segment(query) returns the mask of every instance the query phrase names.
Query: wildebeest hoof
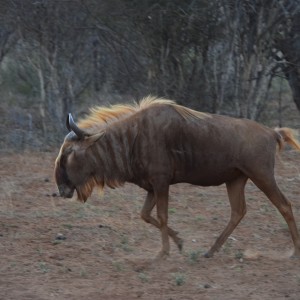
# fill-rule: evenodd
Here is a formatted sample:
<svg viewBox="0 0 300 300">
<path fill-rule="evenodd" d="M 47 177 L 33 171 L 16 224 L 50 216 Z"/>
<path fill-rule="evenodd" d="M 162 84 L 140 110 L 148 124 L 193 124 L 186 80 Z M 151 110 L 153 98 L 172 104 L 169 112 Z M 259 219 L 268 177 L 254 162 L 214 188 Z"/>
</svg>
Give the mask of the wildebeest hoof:
<svg viewBox="0 0 300 300">
<path fill-rule="evenodd" d="M 294 251 L 294 253 L 289 257 L 292 259 L 300 259 L 300 251 Z"/>
<path fill-rule="evenodd" d="M 204 255 L 205 258 L 209 258 L 213 257 L 213 253 L 209 252 L 206 252 Z"/>
<path fill-rule="evenodd" d="M 169 253 L 164 251 L 160 251 L 162 252 L 159 252 L 155 259 L 157 261 L 165 260 L 169 257 Z"/>
<path fill-rule="evenodd" d="M 179 252 L 182 252 L 183 248 L 183 240 L 182 239 L 178 239 L 176 242 L 176 244 L 179 250 Z"/>
</svg>

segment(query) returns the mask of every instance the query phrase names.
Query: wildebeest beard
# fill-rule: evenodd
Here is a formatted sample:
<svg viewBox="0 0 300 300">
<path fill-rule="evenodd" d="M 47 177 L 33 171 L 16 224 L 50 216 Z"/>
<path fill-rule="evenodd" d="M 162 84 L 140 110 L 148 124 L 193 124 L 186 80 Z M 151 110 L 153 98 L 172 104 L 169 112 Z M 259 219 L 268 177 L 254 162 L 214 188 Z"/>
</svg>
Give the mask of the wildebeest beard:
<svg viewBox="0 0 300 300">
<path fill-rule="evenodd" d="M 87 182 L 83 184 L 75 187 L 79 201 L 84 202 L 88 201 L 87 200 L 91 195 L 94 189 L 95 188 L 96 188 L 101 192 L 102 192 L 106 184 L 109 187 L 114 189 L 114 188 L 122 186 L 125 183 L 115 180 L 111 180 L 107 179 L 105 182 L 102 178 L 101 180 L 97 179 L 98 178 L 93 176 L 89 178 L 85 181 Z"/>
<path fill-rule="evenodd" d="M 89 198 L 92 193 L 94 188 L 97 188 L 101 193 L 106 185 L 107 186 L 113 189 L 124 185 L 125 180 L 121 178 L 125 175 L 115 171 L 123 168 L 115 164 L 120 164 L 120 160 L 113 160 L 111 153 L 107 153 L 99 144 L 95 143 L 95 144 L 91 146 L 89 150 L 91 150 L 86 157 L 87 160 L 93 160 L 97 159 L 98 163 L 96 167 L 95 173 L 84 180 L 84 183 L 75 187 L 78 197 L 78 201 L 85 202 Z M 99 157 L 105 157 L 105 164 L 102 159 L 103 164 L 99 164 Z"/>
<path fill-rule="evenodd" d="M 77 193 L 78 199 L 78 200 L 85 203 L 92 193 L 94 188 L 96 187 L 101 191 L 103 190 L 104 186 L 104 182 L 102 181 L 97 180 L 95 177 L 90 177 L 86 182 L 86 183 L 75 187 Z"/>
</svg>

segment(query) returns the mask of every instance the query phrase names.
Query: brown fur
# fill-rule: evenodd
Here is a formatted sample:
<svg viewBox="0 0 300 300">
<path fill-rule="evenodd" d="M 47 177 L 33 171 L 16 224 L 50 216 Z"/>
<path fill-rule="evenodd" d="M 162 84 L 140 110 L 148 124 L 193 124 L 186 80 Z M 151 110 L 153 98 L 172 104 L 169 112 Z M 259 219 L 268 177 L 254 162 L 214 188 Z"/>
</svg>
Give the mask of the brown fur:
<svg viewBox="0 0 300 300">
<path fill-rule="evenodd" d="M 87 118 L 80 121 L 79 126 L 86 134 L 75 135 L 77 124 L 68 123 L 68 127 L 73 130 L 66 137 L 56 161 L 55 175 L 61 196 L 72 197 L 75 189 L 80 201 L 86 201 L 94 187 L 106 185 L 113 188 L 121 186 L 127 181 L 140 186 L 148 192 L 141 214 L 144 220 L 160 229 L 162 238 L 162 249 L 160 256 L 169 255 L 169 235 L 180 249 L 182 248 L 182 241 L 174 230 L 168 226 L 168 203 L 169 185 L 182 182 L 203 186 L 226 184 L 231 210 L 230 221 L 206 255 L 208 258 L 218 251 L 246 213 L 244 188 L 249 177 L 278 209 L 288 224 L 294 244 L 294 255 L 300 255 L 300 240 L 290 203 L 279 189 L 274 177 L 274 168 L 276 148 L 288 143 L 300 151 L 300 146 L 290 129 L 284 128 L 273 130 L 252 121 L 202 113 L 178 105 L 170 100 L 147 97 L 138 104 L 112 106 L 108 108 L 95 108 Z M 151 216 L 151 211 L 157 206 L 157 219 Z"/>
<path fill-rule="evenodd" d="M 206 118 L 211 116 L 208 114 L 196 111 L 177 104 L 173 101 L 168 99 L 152 97 L 153 96 L 149 96 L 144 98 L 138 103 L 134 102 L 133 104 L 121 104 L 113 105 L 109 107 L 97 106 L 90 109 L 90 113 L 85 119 L 81 119 L 78 123 L 78 126 L 83 129 L 85 129 L 89 132 L 94 133 L 98 132 L 102 130 L 110 124 L 121 120 L 140 111 L 151 107 L 157 105 L 170 105 L 176 109 L 184 118 Z"/>
</svg>

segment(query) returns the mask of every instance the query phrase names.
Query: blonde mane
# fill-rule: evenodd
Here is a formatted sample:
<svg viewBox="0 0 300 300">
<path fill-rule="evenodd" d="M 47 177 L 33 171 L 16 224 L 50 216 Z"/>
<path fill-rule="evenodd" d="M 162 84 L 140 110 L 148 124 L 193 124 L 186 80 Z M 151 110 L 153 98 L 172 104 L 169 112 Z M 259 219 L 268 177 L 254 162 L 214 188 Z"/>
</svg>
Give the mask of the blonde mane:
<svg viewBox="0 0 300 300">
<path fill-rule="evenodd" d="M 139 103 L 135 102 L 132 104 L 123 104 L 111 105 L 110 107 L 98 106 L 90 109 L 90 113 L 85 119 L 81 119 L 78 124 L 80 128 L 85 129 L 89 132 L 89 129 L 93 130 L 98 129 L 103 130 L 107 125 L 120 120 L 127 118 L 127 117 L 147 108 L 158 105 L 169 105 L 175 108 L 178 113 L 185 119 L 203 119 L 211 116 L 205 113 L 199 112 L 177 104 L 173 101 L 168 99 L 153 97 L 154 96 L 149 96 L 142 99 Z"/>
</svg>

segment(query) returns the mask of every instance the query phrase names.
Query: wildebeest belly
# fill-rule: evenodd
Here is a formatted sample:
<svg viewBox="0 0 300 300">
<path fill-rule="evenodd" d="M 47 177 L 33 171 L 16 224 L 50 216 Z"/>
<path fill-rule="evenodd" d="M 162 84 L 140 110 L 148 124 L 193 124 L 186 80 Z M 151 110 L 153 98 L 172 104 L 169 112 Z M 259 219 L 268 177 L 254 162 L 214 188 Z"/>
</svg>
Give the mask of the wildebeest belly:
<svg viewBox="0 0 300 300">
<path fill-rule="evenodd" d="M 175 172 L 171 182 L 172 184 L 179 183 L 188 183 L 201 186 L 216 186 L 230 181 L 236 178 L 241 175 L 241 171 L 235 168 L 230 169 L 210 171 L 198 169 L 190 170 L 190 172 L 179 171 Z"/>
<path fill-rule="evenodd" d="M 204 186 L 208 186 L 219 185 L 232 180 L 240 175 L 242 173 L 238 168 L 238 164 L 235 156 L 228 152 L 216 153 L 210 152 L 198 152 L 194 153 L 182 152 L 180 153 L 175 150 L 172 155 L 173 159 L 173 170 L 172 183 L 177 183 L 184 182 Z"/>
</svg>

